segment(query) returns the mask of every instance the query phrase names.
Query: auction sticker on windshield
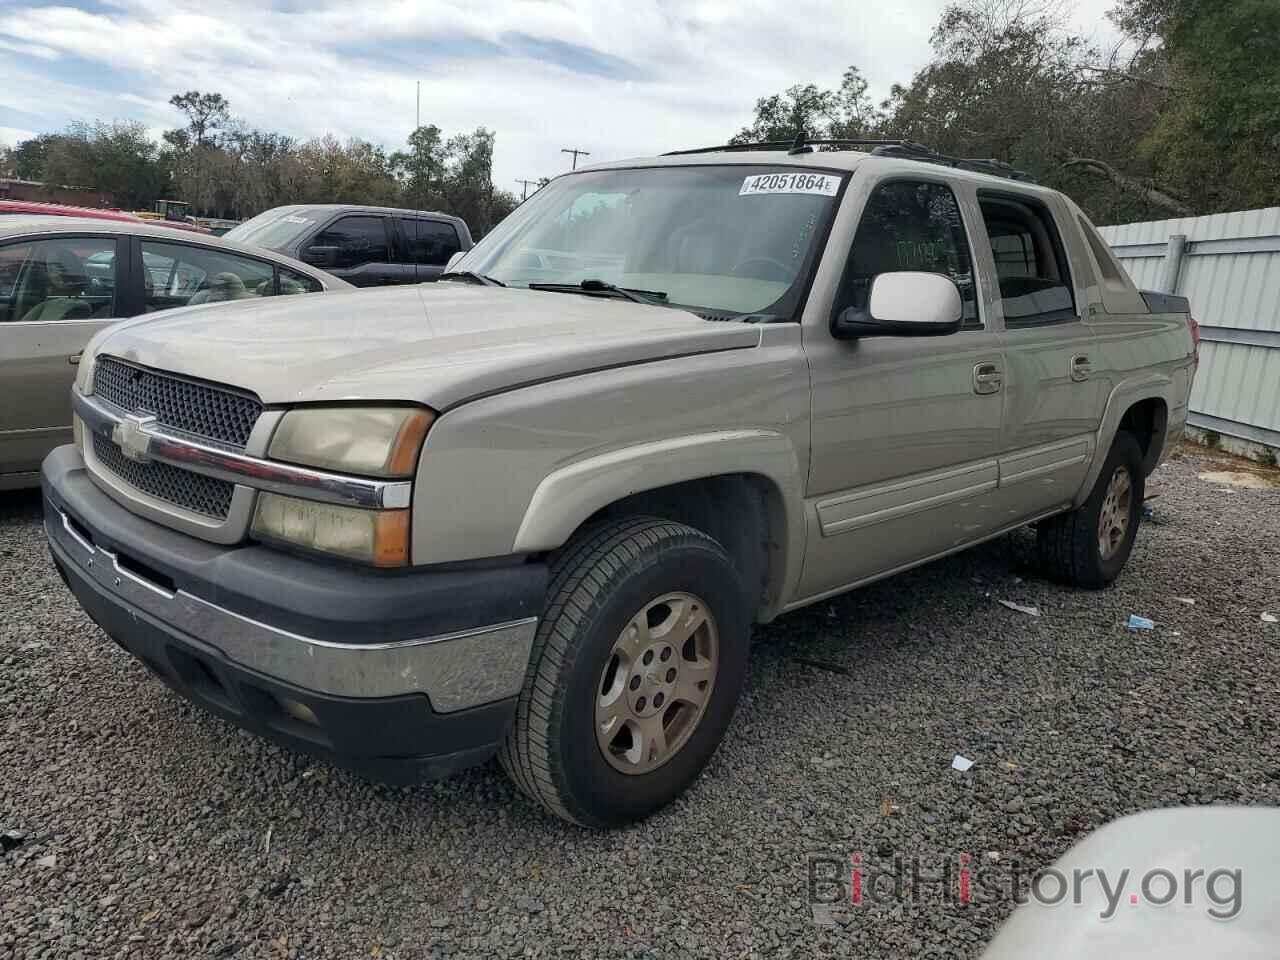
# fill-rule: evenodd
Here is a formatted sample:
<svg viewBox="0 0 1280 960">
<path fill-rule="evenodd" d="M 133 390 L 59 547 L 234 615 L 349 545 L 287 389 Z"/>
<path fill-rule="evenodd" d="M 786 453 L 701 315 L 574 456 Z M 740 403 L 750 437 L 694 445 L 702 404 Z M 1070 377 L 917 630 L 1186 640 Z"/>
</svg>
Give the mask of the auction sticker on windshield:
<svg viewBox="0 0 1280 960">
<path fill-rule="evenodd" d="M 807 194 L 833 196 L 837 194 L 840 182 L 839 176 L 798 172 L 796 173 L 774 173 L 749 176 L 745 178 L 739 192 L 739 196 L 747 196 L 761 194 Z"/>
</svg>

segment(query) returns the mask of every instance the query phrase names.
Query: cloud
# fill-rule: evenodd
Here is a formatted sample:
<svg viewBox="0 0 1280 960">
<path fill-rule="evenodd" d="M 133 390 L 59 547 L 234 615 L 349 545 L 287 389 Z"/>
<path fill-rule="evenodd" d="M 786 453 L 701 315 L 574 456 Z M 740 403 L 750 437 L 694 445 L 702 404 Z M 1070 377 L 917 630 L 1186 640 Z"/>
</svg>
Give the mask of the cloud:
<svg viewBox="0 0 1280 960">
<path fill-rule="evenodd" d="M 197 0 L 118 0 L 75 7 L 18 3 L 6 7 L 0 30 L 0 123 L 55 130 L 73 119 L 135 119 L 157 129 L 181 122 L 166 100 L 176 91 L 217 89 L 250 124 L 305 138 L 326 133 L 363 137 L 393 148 L 401 146 L 414 123 L 416 82 L 421 81 L 421 118 L 452 134 L 484 126 L 496 131 L 495 179 L 500 187 L 514 187 L 514 178 L 553 175 L 569 166 L 561 147 L 582 147 L 597 162 L 724 141 L 749 120 L 756 99 L 802 81 L 834 86 L 850 63 L 860 66 L 878 98 L 909 77 L 929 59 L 929 36 L 946 0 L 907 0 L 879 5 L 841 0 L 476 0 L 464 4 L 395 0 L 357 8 L 339 0 L 263 3 L 235 0 L 213 5 Z M 1078 26 L 1089 32 L 1113 0 L 1081 0 Z"/>
<path fill-rule="evenodd" d="M 0 126 L 0 146 L 15 146 L 20 142 L 31 138 L 37 134 L 33 131 L 19 128 Z"/>
</svg>

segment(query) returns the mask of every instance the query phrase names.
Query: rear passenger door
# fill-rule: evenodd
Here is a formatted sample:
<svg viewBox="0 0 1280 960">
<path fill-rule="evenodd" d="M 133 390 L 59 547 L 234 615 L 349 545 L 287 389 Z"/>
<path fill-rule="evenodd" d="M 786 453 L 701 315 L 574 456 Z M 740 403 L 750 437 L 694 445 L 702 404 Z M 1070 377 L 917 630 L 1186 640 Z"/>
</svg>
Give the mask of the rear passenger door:
<svg viewBox="0 0 1280 960">
<path fill-rule="evenodd" d="M 417 278 L 412 266 L 397 259 L 393 251 L 399 242 L 391 217 L 368 214 L 352 214 L 340 217 L 314 236 L 301 253 L 301 259 L 319 266 L 328 272 L 354 285 L 363 287 L 412 282 Z"/>
<path fill-rule="evenodd" d="M 1071 501 L 1085 479 L 1105 399 L 1101 382 L 1092 378 L 1096 345 L 1091 327 L 1085 321 L 1079 291 L 1054 209 L 1040 198 L 1028 193 L 978 190 L 977 197 L 983 220 L 983 230 L 999 288 L 993 308 L 1002 314 L 1005 368 L 1000 467 L 1000 508 L 1010 522 L 1033 517 Z"/>
<path fill-rule="evenodd" d="M 452 223 L 424 218 L 401 218 L 400 222 L 408 247 L 408 261 L 414 265 L 417 282 L 433 281 L 440 276 L 452 255 L 462 248 L 457 230 Z"/>
<path fill-rule="evenodd" d="M 0 490 L 6 485 L 5 475 L 33 473 L 49 450 L 71 440 L 70 390 L 81 351 L 96 332 L 123 316 L 120 292 L 126 272 L 127 243 L 108 236 L 54 234 L 49 236 L 18 239 L 0 246 Z"/>
</svg>

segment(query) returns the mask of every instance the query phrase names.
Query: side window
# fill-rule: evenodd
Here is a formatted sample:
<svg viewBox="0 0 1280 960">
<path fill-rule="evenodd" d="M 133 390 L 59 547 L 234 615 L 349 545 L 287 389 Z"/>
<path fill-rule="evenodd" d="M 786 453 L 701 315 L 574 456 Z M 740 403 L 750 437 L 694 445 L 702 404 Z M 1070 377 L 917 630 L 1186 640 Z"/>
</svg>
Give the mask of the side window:
<svg viewBox="0 0 1280 960">
<path fill-rule="evenodd" d="M 22 321 L 29 322 L 108 319 L 114 316 L 116 240 L 106 238 L 63 237 L 8 245 L 0 249 L 0 322 Z"/>
<path fill-rule="evenodd" d="M 189 305 L 270 296 L 274 294 L 274 269 L 271 264 L 249 258 L 194 246 L 145 240 L 141 241 L 145 311 L 151 312 Z"/>
<path fill-rule="evenodd" d="M 350 269 L 369 263 L 385 263 L 392 262 L 383 218 L 372 216 L 349 216 L 341 218 L 320 232 L 311 242 L 309 248 L 332 248 L 337 252 L 330 264 L 334 269 Z"/>
<path fill-rule="evenodd" d="M 1090 247 L 1101 273 L 1101 278 L 1105 284 L 1115 290 L 1122 291 L 1127 289 L 1125 277 L 1106 242 L 1088 220 L 1080 215 L 1078 219 L 1082 231 Z"/>
<path fill-rule="evenodd" d="M 1066 257 L 1059 234 L 1048 210 L 1035 201 L 979 194 L 985 228 L 992 248 L 1006 325 L 1010 329 L 1069 321 L 1076 318 L 1074 299 Z"/>
<path fill-rule="evenodd" d="M 460 250 L 460 242 L 456 229 L 452 224 L 438 221 L 406 219 L 402 221 L 404 231 L 409 243 L 409 261 L 415 264 L 445 266 L 452 255 Z"/>
<path fill-rule="evenodd" d="M 964 311 L 963 329 L 981 329 L 971 255 L 959 206 L 951 189 L 944 184 L 913 181 L 894 181 L 878 186 L 868 200 L 856 233 L 837 302 L 837 311 L 850 307 L 866 309 L 873 280 L 878 274 L 902 271 L 918 271 L 945 274 L 955 282 L 961 293 Z"/>
<path fill-rule="evenodd" d="M 319 282 L 312 278 L 282 267 L 278 269 L 279 295 L 290 295 L 320 292 L 322 288 Z"/>
</svg>

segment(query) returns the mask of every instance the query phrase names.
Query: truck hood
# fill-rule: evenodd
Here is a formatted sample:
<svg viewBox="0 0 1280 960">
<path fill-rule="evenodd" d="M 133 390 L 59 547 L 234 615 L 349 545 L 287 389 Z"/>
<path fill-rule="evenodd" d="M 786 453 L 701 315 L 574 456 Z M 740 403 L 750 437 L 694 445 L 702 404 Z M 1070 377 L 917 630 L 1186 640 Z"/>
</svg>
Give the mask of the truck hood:
<svg viewBox="0 0 1280 960">
<path fill-rule="evenodd" d="M 202 305 L 127 322 L 111 329 L 97 344 L 96 351 L 154 368 L 251 389 L 267 404 L 353 400 L 417 401 L 442 411 L 470 399 L 531 383 L 601 369 L 671 357 L 757 346 L 759 328 L 736 322 L 710 322 L 683 310 L 598 297 L 448 283 Z"/>
</svg>

